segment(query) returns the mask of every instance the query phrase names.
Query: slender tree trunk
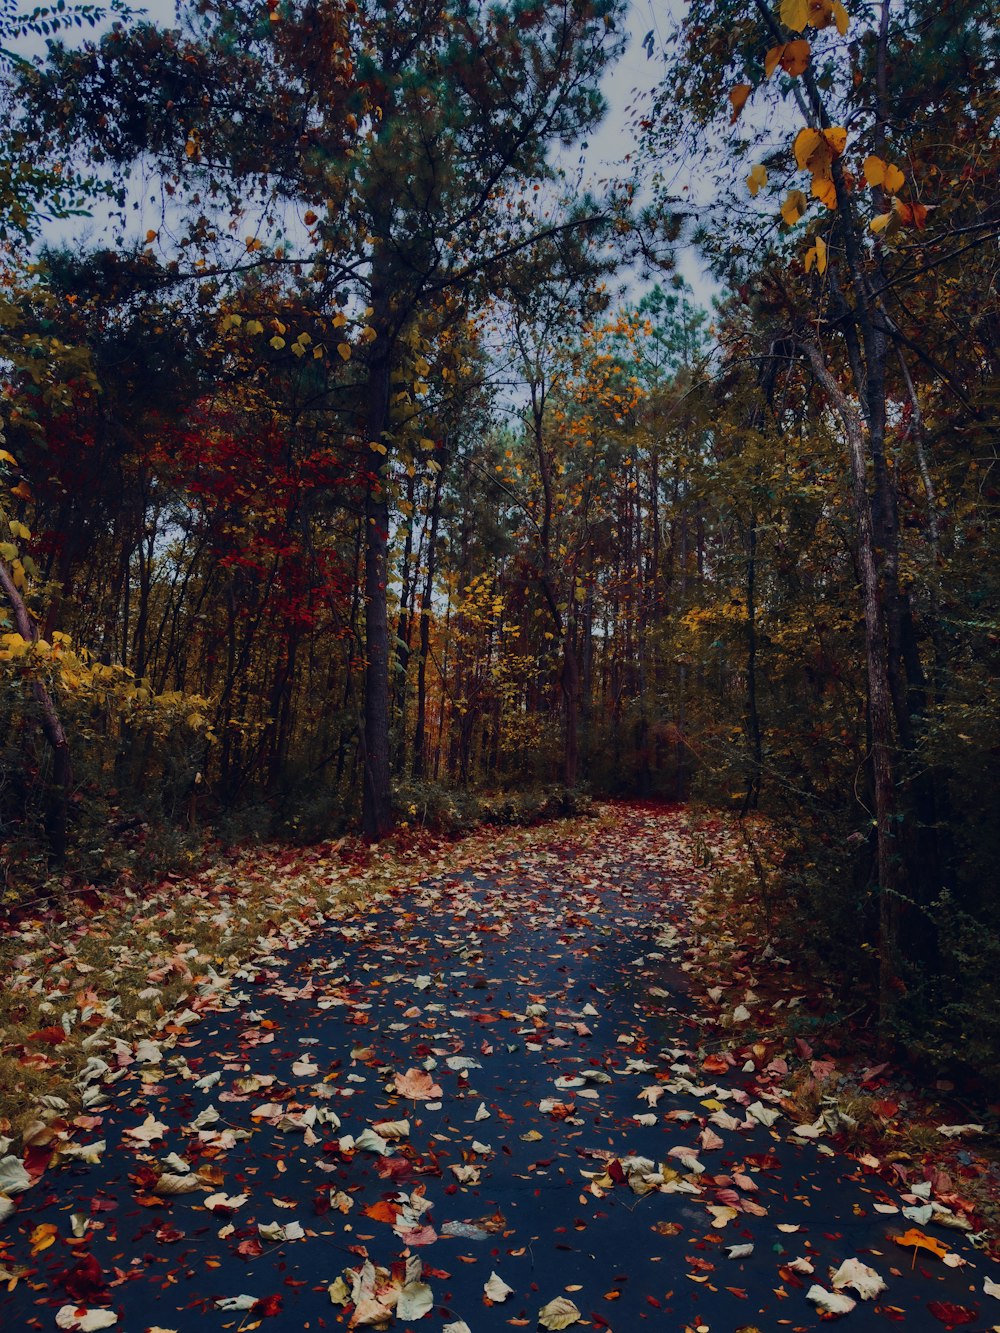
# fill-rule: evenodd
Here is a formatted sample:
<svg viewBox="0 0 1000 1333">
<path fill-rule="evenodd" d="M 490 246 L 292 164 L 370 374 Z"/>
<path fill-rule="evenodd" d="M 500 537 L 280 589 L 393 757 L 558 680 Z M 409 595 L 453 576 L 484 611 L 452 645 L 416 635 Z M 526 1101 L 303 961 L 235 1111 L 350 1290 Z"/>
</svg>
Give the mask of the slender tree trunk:
<svg viewBox="0 0 1000 1333">
<path fill-rule="evenodd" d="M 879 1017 L 883 1039 L 889 1039 L 898 988 L 899 916 L 899 857 L 895 838 L 896 796 L 891 730 L 891 706 L 886 625 L 877 568 L 862 421 L 829 370 L 818 347 L 807 343 L 804 348 L 820 385 L 842 419 L 848 445 L 864 610 L 868 704 L 871 736 L 871 761 L 875 810 L 877 868 L 879 899 Z"/>
<path fill-rule="evenodd" d="M 421 600 L 417 686 L 416 725 L 414 738 L 413 775 L 416 780 L 423 777 L 426 764 L 426 707 L 427 667 L 430 643 L 430 628 L 434 580 L 436 567 L 437 536 L 440 513 L 443 473 L 443 467 L 436 475 L 432 503 L 425 580 Z"/>
<path fill-rule="evenodd" d="M 390 384 L 390 361 L 388 339 L 387 295 L 377 292 L 373 296 L 373 326 L 378 332 L 369 361 L 364 445 L 378 463 L 374 466 L 366 493 L 365 514 L 365 634 L 366 656 L 363 743 L 364 754 L 363 833 L 376 842 L 391 832 L 393 822 L 391 805 L 389 647 L 387 591 L 388 581 L 389 521 L 386 454 L 371 449 L 372 443 L 388 450 L 385 434 L 388 421 Z"/>
<path fill-rule="evenodd" d="M 758 806 L 760 793 L 762 766 L 762 744 L 757 697 L 757 638 L 756 615 L 756 574 L 757 532 L 756 515 L 751 513 L 747 538 L 747 573 L 746 578 L 747 614 L 747 723 L 751 752 L 751 764 L 741 816 Z"/>
<path fill-rule="evenodd" d="M 567 625 L 563 647 L 563 667 L 561 675 L 561 682 L 565 711 L 565 728 L 563 778 L 567 793 L 577 786 L 579 758 L 578 720 L 580 676 L 571 625 Z"/>
</svg>

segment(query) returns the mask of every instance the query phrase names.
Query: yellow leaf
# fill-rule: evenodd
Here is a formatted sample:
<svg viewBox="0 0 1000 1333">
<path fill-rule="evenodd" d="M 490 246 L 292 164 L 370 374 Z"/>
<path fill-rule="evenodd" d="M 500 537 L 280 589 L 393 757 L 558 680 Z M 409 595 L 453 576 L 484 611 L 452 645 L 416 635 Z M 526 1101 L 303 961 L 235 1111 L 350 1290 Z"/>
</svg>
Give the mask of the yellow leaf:
<svg viewBox="0 0 1000 1333">
<path fill-rule="evenodd" d="M 782 22 L 793 31 L 800 32 L 804 29 L 809 19 L 809 5 L 808 0 L 782 0 L 780 8 L 780 17 Z"/>
<path fill-rule="evenodd" d="M 837 201 L 836 188 L 832 179 L 826 176 L 815 176 L 811 185 L 811 194 L 828 208 L 832 210 L 837 208 Z"/>
<path fill-rule="evenodd" d="M 903 186 L 905 182 L 905 177 L 901 169 L 893 164 L 889 164 L 885 169 L 884 182 L 885 189 L 892 194 L 896 194 Z"/>
<path fill-rule="evenodd" d="M 799 169 L 804 169 L 815 151 L 822 141 L 819 131 L 811 128 L 802 128 L 795 137 L 793 152 Z"/>
<path fill-rule="evenodd" d="M 883 184 L 886 172 L 886 163 L 879 157 L 875 155 L 869 155 L 864 161 L 862 169 L 866 180 L 869 186 L 874 187 Z"/>
<path fill-rule="evenodd" d="M 732 112 L 730 118 L 730 124 L 734 124 L 743 109 L 752 90 L 752 86 L 748 84 L 738 84 L 730 90 L 729 97 L 732 107 Z"/>
<path fill-rule="evenodd" d="M 870 230 L 874 233 L 879 233 L 887 227 L 892 217 L 891 213 L 886 212 L 873 217 L 870 223 Z"/>
<path fill-rule="evenodd" d="M 757 164 L 752 167 L 746 180 L 749 190 L 752 196 L 756 196 L 758 192 L 767 182 L 768 177 L 766 169 L 762 164 Z"/>
<path fill-rule="evenodd" d="M 386 455 L 387 451 L 386 445 L 377 441 L 370 441 L 369 446 L 370 450 L 378 453 L 382 455 Z"/>
<path fill-rule="evenodd" d="M 422 378 L 428 375 L 430 369 L 430 365 L 423 356 L 416 358 L 415 365 L 416 374 Z"/>
<path fill-rule="evenodd" d="M 305 353 L 305 348 L 300 343 L 296 342 L 291 345 L 291 350 L 294 355 L 301 358 Z"/>
<path fill-rule="evenodd" d="M 847 132 L 844 127 L 834 126 L 823 131 L 823 136 L 833 151 L 835 156 L 840 156 L 843 152 L 847 138 Z"/>
<path fill-rule="evenodd" d="M 338 311 L 332 321 L 333 328 L 340 328 L 347 324 L 347 318 L 342 311 Z"/>
<path fill-rule="evenodd" d="M 0 462 L 6 462 L 16 466 L 16 459 L 10 452 L 4 449 L 0 449 Z"/>
<path fill-rule="evenodd" d="M 33 1257 L 37 1255 L 54 1244 L 58 1234 L 58 1227 L 51 1223 L 43 1223 L 34 1227 L 30 1235 L 31 1253 Z"/>
<path fill-rule="evenodd" d="M 838 0 L 833 0 L 831 7 L 831 11 L 838 31 L 841 36 L 845 35 L 850 25 L 850 17 L 844 5 Z"/>
<path fill-rule="evenodd" d="M 770 48 L 765 57 L 765 73 L 768 78 L 779 65 L 791 77 L 796 77 L 804 72 L 809 63 L 811 47 L 806 39 L 798 39 L 778 47 Z"/>
<path fill-rule="evenodd" d="M 0 557 L 9 562 L 14 560 L 17 556 L 18 552 L 18 548 L 12 543 L 4 542 L 0 544 Z"/>
<path fill-rule="evenodd" d="M 312 342 L 311 334 L 302 330 L 295 341 L 304 347 L 309 346 Z"/>
<path fill-rule="evenodd" d="M 911 1228 L 906 1232 L 900 1235 L 895 1235 L 891 1238 L 900 1246 L 925 1249 L 940 1258 L 950 1250 L 948 1245 L 934 1237 L 922 1232 L 916 1228 Z"/>
<path fill-rule="evenodd" d="M 807 206 L 807 200 L 802 191 L 794 189 L 789 192 L 781 206 L 780 212 L 783 219 L 788 226 L 794 226 L 805 213 Z"/>
<path fill-rule="evenodd" d="M 826 271 L 827 263 L 827 247 L 822 238 L 817 237 L 814 244 L 807 252 L 805 256 L 805 269 L 808 274 L 815 263 L 818 274 L 822 274 Z"/>
<path fill-rule="evenodd" d="M 352 350 L 350 345 L 346 342 L 342 342 L 337 345 L 337 350 L 342 359 L 346 362 L 351 358 Z"/>
<path fill-rule="evenodd" d="M 263 332 L 263 324 L 257 320 L 253 319 L 248 321 L 245 327 L 245 330 L 247 334 L 255 335 Z"/>
<path fill-rule="evenodd" d="M 282 350 L 285 346 L 285 339 L 278 335 L 274 335 L 269 341 L 269 345 L 276 351 Z"/>
<path fill-rule="evenodd" d="M 156 240 L 158 235 L 157 231 L 151 229 L 147 230 L 146 237 L 146 242 L 151 243 Z"/>
</svg>

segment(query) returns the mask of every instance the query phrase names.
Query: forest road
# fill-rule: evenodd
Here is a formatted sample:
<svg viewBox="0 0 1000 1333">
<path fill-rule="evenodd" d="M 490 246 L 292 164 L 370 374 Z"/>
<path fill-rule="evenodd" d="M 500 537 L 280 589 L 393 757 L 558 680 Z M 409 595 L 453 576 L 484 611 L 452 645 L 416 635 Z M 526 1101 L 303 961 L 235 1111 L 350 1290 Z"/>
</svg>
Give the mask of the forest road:
<svg viewBox="0 0 1000 1333">
<path fill-rule="evenodd" d="M 692 900 L 709 871 L 697 869 L 684 816 L 629 814 L 589 842 L 544 845 L 390 895 L 316 931 L 299 947 L 243 969 L 214 1011 L 138 1058 L 112 1087 L 89 1136 L 107 1144 L 99 1160 L 49 1171 L 1 1228 L 7 1267 L 28 1270 L 0 1299 L 0 1329 L 55 1329 L 301 1331 L 360 1326 L 426 1333 L 506 1333 L 511 1327 L 718 1333 L 820 1328 L 820 1302 L 837 1303 L 830 1275 L 839 1269 L 852 1333 L 901 1324 L 911 1333 L 962 1325 L 986 1331 L 1000 1318 L 1000 1305 L 983 1292 L 983 1260 L 962 1234 L 925 1222 L 921 1195 L 909 1205 L 880 1172 L 829 1147 L 827 1136 L 803 1138 L 779 1108 L 775 1078 L 745 1051 L 739 1027 L 704 1026 L 681 965 Z M 892 1239 L 909 1232 L 932 1242 L 906 1246 Z"/>
</svg>

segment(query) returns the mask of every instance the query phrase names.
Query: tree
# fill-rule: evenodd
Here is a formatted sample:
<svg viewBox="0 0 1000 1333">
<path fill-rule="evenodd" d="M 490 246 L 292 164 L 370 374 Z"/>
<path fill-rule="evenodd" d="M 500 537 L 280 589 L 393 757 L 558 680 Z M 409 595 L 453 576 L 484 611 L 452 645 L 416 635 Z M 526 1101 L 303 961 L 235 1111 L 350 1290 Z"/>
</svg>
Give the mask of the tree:
<svg viewBox="0 0 1000 1333">
<path fill-rule="evenodd" d="M 364 824 L 369 837 L 381 837 L 392 824 L 391 793 L 388 587 L 394 433 L 412 398 L 412 386 L 393 382 L 405 365 L 404 335 L 423 306 L 449 292 L 457 315 L 473 288 L 499 284 L 512 259 L 555 231 L 608 224 L 610 212 L 584 201 L 574 214 L 555 220 L 535 205 L 528 182 L 554 178 L 549 146 L 570 143 L 597 121 L 603 106 L 596 82 L 622 45 L 617 35 L 620 0 L 557 0 L 489 6 L 474 0 L 400 7 L 372 0 L 368 3 L 272 9 L 270 26 L 236 3 L 188 12 L 189 36 L 144 27 L 133 33 L 117 32 L 79 55 L 58 51 L 36 99 L 54 121 L 88 132 L 97 156 L 125 163 L 141 152 L 153 151 L 179 182 L 190 166 L 192 204 L 227 188 L 235 200 L 244 182 L 253 182 L 267 218 L 279 198 L 311 205 L 304 217 L 312 245 L 294 262 L 300 272 L 310 263 L 311 306 L 335 325 L 340 311 L 357 301 L 366 308 L 363 367 L 352 434 L 360 451 L 371 455 L 365 518 L 365 629 Z M 197 209 L 184 240 L 197 246 L 221 244 L 219 229 Z M 315 24 L 336 25 L 319 38 L 336 57 L 327 64 L 317 59 Z M 248 89 L 249 108 L 221 90 L 231 83 Z M 279 244 L 270 259 L 288 264 L 289 252 Z M 215 259 L 212 280 L 218 282 L 222 259 Z M 217 92 L 193 96 L 203 84 Z"/>
</svg>

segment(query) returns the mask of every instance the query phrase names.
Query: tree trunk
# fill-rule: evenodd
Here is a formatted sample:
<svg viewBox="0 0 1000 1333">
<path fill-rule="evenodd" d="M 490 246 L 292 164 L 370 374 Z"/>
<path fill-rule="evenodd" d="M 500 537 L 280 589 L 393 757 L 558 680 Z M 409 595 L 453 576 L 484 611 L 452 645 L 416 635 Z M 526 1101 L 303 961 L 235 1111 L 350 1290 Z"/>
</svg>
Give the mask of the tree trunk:
<svg viewBox="0 0 1000 1333">
<path fill-rule="evenodd" d="M 378 842 L 391 831 L 393 821 L 391 804 L 389 646 L 387 592 L 388 584 L 389 516 L 387 492 L 387 442 L 385 438 L 389 412 L 390 374 L 388 295 L 379 289 L 372 292 L 372 326 L 377 331 L 368 367 L 364 446 L 375 461 L 366 492 L 365 515 L 365 633 L 366 657 L 363 742 L 364 772 L 362 821 L 365 837 Z"/>
<path fill-rule="evenodd" d="M 751 809 L 757 809 L 759 801 L 762 769 L 762 744 L 757 697 L 757 638 L 756 615 L 756 567 L 757 533 L 756 515 L 751 512 L 747 540 L 747 571 L 746 584 L 747 606 L 747 719 L 748 737 L 751 749 L 751 760 L 746 792 L 741 811 L 741 818 Z"/>
<path fill-rule="evenodd" d="M 876 560 L 871 507 L 867 482 L 867 465 L 861 420 L 827 367 L 818 347 L 807 344 L 804 348 L 819 383 L 843 421 L 849 449 L 853 502 L 864 610 L 867 687 L 872 750 L 871 759 L 875 813 L 877 868 L 879 900 L 879 1020 L 883 1039 L 889 1039 L 898 989 L 899 916 L 898 855 L 894 834 L 896 799 L 891 730 L 891 707 L 886 627 Z"/>
<path fill-rule="evenodd" d="M 561 675 L 561 685 L 565 709 L 565 725 L 563 779 L 565 789 L 569 792 L 576 787 L 578 780 L 579 748 L 578 737 L 579 669 L 570 626 L 567 626 L 563 648 L 563 667 Z"/>
<path fill-rule="evenodd" d="M 425 581 L 422 593 L 419 638 L 416 727 L 414 736 L 413 775 L 416 780 L 423 777 L 426 765 L 426 699 L 427 669 L 430 641 L 430 623 L 436 560 L 437 536 L 441 501 L 443 468 L 436 474 L 432 506 Z"/>
</svg>

